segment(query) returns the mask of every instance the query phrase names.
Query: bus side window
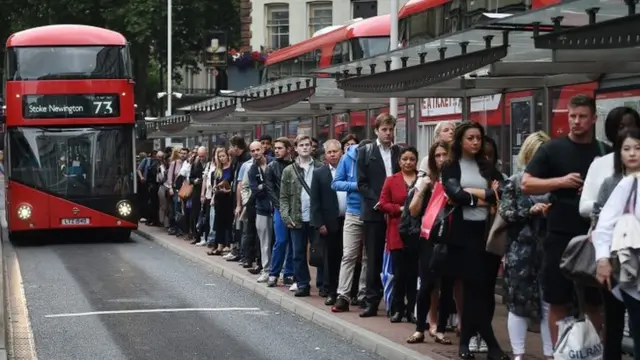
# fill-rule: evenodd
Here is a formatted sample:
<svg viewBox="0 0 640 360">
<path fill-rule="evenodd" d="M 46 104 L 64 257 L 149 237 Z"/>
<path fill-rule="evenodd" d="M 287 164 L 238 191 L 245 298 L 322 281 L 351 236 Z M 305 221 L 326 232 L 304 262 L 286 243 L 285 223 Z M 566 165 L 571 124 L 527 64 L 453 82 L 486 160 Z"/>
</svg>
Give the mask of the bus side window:
<svg viewBox="0 0 640 360">
<path fill-rule="evenodd" d="M 335 45 L 333 52 L 332 60 L 331 63 L 334 64 L 338 64 L 342 63 L 342 45 L 343 44 L 339 43 Z"/>
</svg>

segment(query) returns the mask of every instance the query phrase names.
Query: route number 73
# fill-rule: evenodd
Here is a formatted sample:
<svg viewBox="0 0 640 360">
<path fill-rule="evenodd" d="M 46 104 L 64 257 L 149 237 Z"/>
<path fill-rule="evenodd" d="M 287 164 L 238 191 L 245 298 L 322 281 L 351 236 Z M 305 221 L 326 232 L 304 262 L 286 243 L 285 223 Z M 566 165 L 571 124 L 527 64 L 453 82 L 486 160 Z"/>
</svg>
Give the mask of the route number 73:
<svg viewBox="0 0 640 360">
<path fill-rule="evenodd" d="M 94 101 L 93 103 L 95 107 L 95 114 L 113 114 L 112 101 Z"/>
</svg>

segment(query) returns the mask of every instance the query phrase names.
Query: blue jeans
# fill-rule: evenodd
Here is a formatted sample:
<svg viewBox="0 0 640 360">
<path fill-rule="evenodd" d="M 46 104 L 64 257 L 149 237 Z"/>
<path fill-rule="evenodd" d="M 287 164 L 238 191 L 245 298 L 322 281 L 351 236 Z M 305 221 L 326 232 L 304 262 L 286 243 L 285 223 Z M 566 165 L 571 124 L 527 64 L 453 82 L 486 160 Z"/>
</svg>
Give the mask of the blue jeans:
<svg viewBox="0 0 640 360">
<path fill-rule="evenodd" d="M 303 222 L 301 229 L 291 229 L 291 235 L 293 247 L 293 254 L 294 276 L 298 289 L 308 289 L 310 286 L 310 274 L 307 256 L 307 251 L 309 240 L 312 235 L 312 229 L 308 222 Z"/>
<path fill-rule="evenodd" d="M 280 215 L 279 209 L 275 209 L 273 219 L 274 224 L 275 240 L 272 251 L 272 263 L 271 270 L 269 275 L 278 278 L 284 264 L 284 276 L 289 277 L 294 276 L 292 243 L 291 238 L 291 233 L 290 231 L 283 222 Z"/>
<path fill-rule="evenodd" d="M 215 221 L 215 211 L 214 206 L 211 206 L 209 212 L 209 225 L 210 227 L 209 234 L 206 240 L 208 244 L 215 244 L 216 236 L 216 232 L 214 227 Z"/>
</svg>

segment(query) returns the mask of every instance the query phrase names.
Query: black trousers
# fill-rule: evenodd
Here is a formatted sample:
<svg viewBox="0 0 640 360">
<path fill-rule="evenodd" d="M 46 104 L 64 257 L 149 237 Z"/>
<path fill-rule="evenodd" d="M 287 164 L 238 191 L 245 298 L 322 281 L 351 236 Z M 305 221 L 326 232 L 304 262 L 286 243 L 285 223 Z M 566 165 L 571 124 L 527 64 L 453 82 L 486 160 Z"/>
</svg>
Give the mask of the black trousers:
<svg viewBox="0 0 640 360">
<path fill-rule="evenodd" d="M 197 223 L 201 213 L 202 205 L 200 199 L 200 194 L 201 188 L 198 186 L 194 186 L 193 192 L 191 198 L 191 209 L 189 217 L 189 231 L 195 238 L 199 235 L 197 231 Z"/>
<path fill-rule="evenodd" d="M 386 236 L 386 222 L 382 221 L 370 222 L 363 222 L 364 230 L 364 237 L 365 249 L 367 256 L 367 262 L 366 287 L 365 302 L 368 307 L 372 307 L 377 310 L 383 297 L 383 289 L 380 274 L 382 270 L 384 252 Z"/>
<path fill-rule="evenodd" d="M 250 264 L 257 260 L 260 264 L 260 254 L 257 236 L 256 221 L 257 212 L 256 214 L 255 204 L 252 206 L 246 206 L 246 216 L 247 220 L 244 223 L 245 227 L 243 228 L 242 241 L 241 245 L 242 247 L 242 257 L 244 261 Z"/>
<path fill-rule="evenodd" d="M 610 291 L 602 291 L 604 300 L 604 310 L 605 314 L 604 325 L 604 354 L 603 359 L 622 359 L 622 339 L 624 334 L 625 316 L 626 307 L 623 302 L 619 301 Z"/>
<path fill-rule="evenodd" d="M 325 243 L 325 248 L 323 272 L 323 286 L 325 291 L 328 295 L 337 296 L 337 290 L 341 263 L 343 251 L 343 232 L 344 218 L 340 225 L 339 230 L 334 233 L 329 233 L 325 236 L 319 234 L 319 239 Z"/>
<path fill-rule="evenodd" d="M 158 215 L 159 204 L 158 193 L 159 186 L 155 183 L 148 183 L 146 189 L 147 187 L 147 201 L 144 203 L 146 208 L 146 217 L 149 222 L 156 224 L 159 222 Z"/>
<path fill-rule="evenodd" d="M 419 254 L 416 249 L 408 248 L 397 250 L 391 250 L 391 256 L 394 279 L 394 283 L 391 302 L 391 314 L 398 312 L 402 314 L 409 312 L 413 313 L 416 302 L 417 292 L 417 284 L 419 265 Z"/>
<path fill-rule="evenodd" d="M 432 266 L 432 261 L 434 244 L 426 240 L 422 239 L 420 242 L 419 259 L 419 265 L 420 287 L 418 291 L 417 301 L 416 332 L 423 332 L 435 324 L 427 324 L 427 318 L 431 305 L 431 295 L 436 288 L 440 283 L 440 294 L 438 312 L 438 321 L 436 331 L 439 333 L 445 333 L 449 314 L 452 313 L 453 293 L 454 280 L 447 274 L 445 274 Z"/>
</svg>

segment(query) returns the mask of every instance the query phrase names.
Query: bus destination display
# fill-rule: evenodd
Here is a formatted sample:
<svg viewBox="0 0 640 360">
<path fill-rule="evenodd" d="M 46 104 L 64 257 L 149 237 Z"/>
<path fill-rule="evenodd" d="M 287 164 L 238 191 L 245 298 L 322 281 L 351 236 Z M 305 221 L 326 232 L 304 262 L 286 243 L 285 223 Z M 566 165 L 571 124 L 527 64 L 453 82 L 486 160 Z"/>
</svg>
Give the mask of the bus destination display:
<svg viewBox="0 0 640 360">
<path fill-rule="evenodd" d="M 29 119 L 58 118 L 92 118 L 117 117 L 120 115 L 119 98 L 117 94 L 57 94 L 55 95 L 25 95 L 23 101 L 23 117 Z"/>
</svg>

